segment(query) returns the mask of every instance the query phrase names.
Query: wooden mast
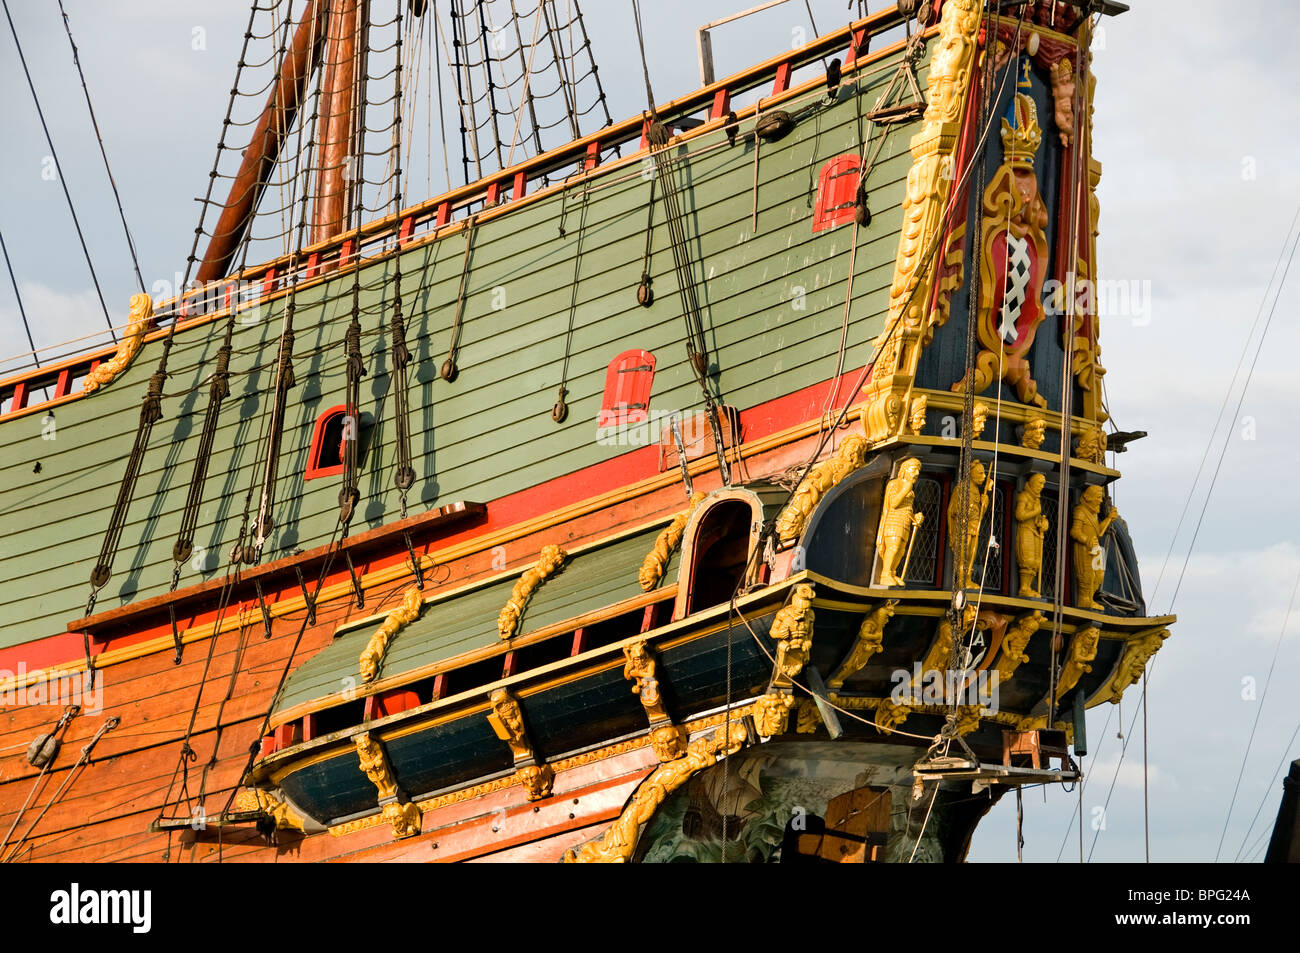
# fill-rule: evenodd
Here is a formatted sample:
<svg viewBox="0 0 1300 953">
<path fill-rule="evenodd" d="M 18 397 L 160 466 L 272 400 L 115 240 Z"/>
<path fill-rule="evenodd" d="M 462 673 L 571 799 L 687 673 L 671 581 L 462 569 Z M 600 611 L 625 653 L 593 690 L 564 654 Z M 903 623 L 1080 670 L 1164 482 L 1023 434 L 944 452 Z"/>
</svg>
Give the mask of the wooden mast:
<svg viewBox="0 0 1300 953">
<path fill-rule="evenodd" d="M 328 2 L 324 0 L 310 0 L 281 66 L 279 80 L 271 93 L 250 141 L 197 274 L 198 281 L 204 283 L 224 277 L 246 233 L 259 199 L 300 106 L 323 38 Z"/>
<path fill-rule="evenodd" d="M 315 181 L 310 243 L 317 244 L 339 235 L 347 226 L 352 211 L 353 191 L 351 163 L 357 144 L 357 126 L 355 114 L 357 87 L 357 54 L 363 7 L 357 0 L 337 0 L 331 6 L 328 21 L 320 111 L 317 129 L 318 174 Z"/>
</svg>

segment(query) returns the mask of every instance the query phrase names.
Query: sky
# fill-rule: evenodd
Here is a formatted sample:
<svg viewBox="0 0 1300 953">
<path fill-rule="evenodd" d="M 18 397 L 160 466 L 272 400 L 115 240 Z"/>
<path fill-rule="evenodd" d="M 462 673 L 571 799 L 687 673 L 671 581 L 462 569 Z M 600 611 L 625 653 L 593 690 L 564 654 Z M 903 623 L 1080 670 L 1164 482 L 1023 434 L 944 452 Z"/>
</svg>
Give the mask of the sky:
<svg viewBox="0 0 1300 953">
<path fill-rule="evenodd" d="M 1295 373 L 1299 268 L 1283 288 L 1263 343 L 1252 331 L 1300 197 L 1300 103 L 1294 92 L 1300 8 L 1287 0 L 1226 4 L 1213 0 L 1132 0 L 1133 11 L 1106 23 L 1096 48 L 1096 156 L 1101 162 L 1100 277 L 1132 289 L 1129 313 L 1104 317 L 1100 337 L 1108 403 L 1118 428 L 1150 432 L 1115 461 L 1124 475 L 1113 495 L 1135 541 L 1151 614 L 1173 610 L 1180 618 L 1151 669 L 1146 722 L 1152 861 L 1205 861 L 1234 858 L 1273 825 L 1287 761 L 1300 756 L 1293 734 L 1300 725 L 1300 612 L 1280 638 L 1300 568 L 1300 500 L 1290 480 L 1300 467 L 1300 376 Z M 247 19 L 247 8 L 229 0 L 63 0 L 148 286 L 184 270 Z M 6 23 L 0 25 L 0 129 L 0 222 L 38 347 L 101 331 L 105 322 L 58 182 L 43 174 L 49 153 Z M 122 323 L 134 285 L 131 264 L 56 5 L 46 0 L 8 1 L 113 320 Z M 1083 792 L 1083 854 L 1095 861 L 1142 861 L 1144 854 L 1142 721 L 1135 688 L 1122 705 L 1091 710 Z M 736 0 L 648 0 L 645 27 L 655 95 L 661 102 L 699 86 L 695 27 L 753 4 Z M 646 99 L 629 1 L 588 0 L 583 9 L 615 121 L 640 112 Z M 805 4 L 794 1 L 715 31 L 714 52 L 719 77 L 803 41 L 813 34 Z M 1025 860 L 1078 862 L 1077 791 L 1025 792 Z M 1014 796 L 1007 796 L 980 826 L 972 844 L 971 861 L 1015 860 Z M 28 350 L 8 276 L 0 275 L 0 355 Z M 822 32 L 847 22 L 845 0 L 811 0 L 811 11 Z M 1255 720 L 1259 720 L 1229 822 L 1229 807 Z M 22 359 L 0 363 L 0 376 L 22 368 Z"/>
</svg>

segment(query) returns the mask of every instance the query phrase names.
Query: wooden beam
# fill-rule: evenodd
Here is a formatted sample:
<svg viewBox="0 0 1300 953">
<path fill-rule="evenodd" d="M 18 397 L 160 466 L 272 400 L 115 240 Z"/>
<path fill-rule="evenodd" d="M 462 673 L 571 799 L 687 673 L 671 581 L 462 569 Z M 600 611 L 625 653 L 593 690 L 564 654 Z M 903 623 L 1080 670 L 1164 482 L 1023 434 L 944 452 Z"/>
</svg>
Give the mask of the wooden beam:
<svg viewBox="0 0 1300 953">
<path fill-rule="evenodd" d="M 197 281 L 204 283 L 225 277 L 247 230 L 260 197 L 298 110 L 323 37 L 328 3 L 310 0 L 280 68 L 278 83 L 272 91 L 243 156 L 242 161 L 197 273 Z"/>
<path fill-rule="evenodd" d="M 158 613 L 164 614 L 169 604 L 178 606 L 177 617 L 182 616 L 181 603 L 191 604 L 184 614 L 195 612 L 204 601 L 217 598 L 225 583 L 224 575 L 174 592 L 109 610 L 68 623 L 67 632 L 89 632 L 97 638 L 103 637 L 99 631 L 137 624 L 141 618 Z M 347 538 L 338 547 L 337 552 L 362 550 L 399 540 L 403 531 L 409 531 L 413 535 L 486 513 L 486 507 L 479 503 L 457 502 Z M 332 549 L 328 546 L 321 546 L 294 556 L 290 556 L 261 565 L 241 569 L 238 585 L 244 587 L 256 580 L 263 580 L 294 568 L 305 569 L 324 560 Z M 293 579 L 293 573 L 285 578 Z"/>
</svg>

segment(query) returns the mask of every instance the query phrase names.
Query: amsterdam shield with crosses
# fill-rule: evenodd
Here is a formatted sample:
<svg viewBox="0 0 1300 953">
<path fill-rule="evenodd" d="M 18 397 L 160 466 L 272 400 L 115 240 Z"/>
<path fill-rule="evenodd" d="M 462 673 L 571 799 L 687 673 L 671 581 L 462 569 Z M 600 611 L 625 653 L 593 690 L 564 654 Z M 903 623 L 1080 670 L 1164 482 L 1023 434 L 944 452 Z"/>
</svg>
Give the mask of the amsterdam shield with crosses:
<svg viewBox="0 0 1300 953">
<path fill-rule="evenodd" d="M 1045 314 L 1043 291 L 1048 262 L 1045 231 L 1049 216 L 1039 193 L 1034 161 L 1042 136 L 1033 99 L 1017 92 L 1002 123 L 1003 162 L 982 196 L 983 220 L 981 231 L 981 281 L 977 328 L 981 349 L 975 360 L 974 389 L 978 394 L 1000 377 L 1015 388 L 1019 401 L 1045 406 L 1045 400 L 1038 394 L 1027 356 Z M 964 390 L 965 378 L 953 385 L 952 391 Z"/>
</svg>

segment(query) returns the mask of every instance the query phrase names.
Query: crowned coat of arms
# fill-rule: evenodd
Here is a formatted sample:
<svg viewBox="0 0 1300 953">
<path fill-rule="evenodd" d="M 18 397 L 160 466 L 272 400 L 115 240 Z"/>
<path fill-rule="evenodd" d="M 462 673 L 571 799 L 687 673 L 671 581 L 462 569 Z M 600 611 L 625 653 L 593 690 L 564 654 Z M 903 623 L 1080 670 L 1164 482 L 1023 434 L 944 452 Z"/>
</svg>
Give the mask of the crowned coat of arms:
<svg viewBox="0 0 1300 953">
<path fill-rule="evenodd" d="M 980 290 L 976 326 L 981 348 L 974 361 L 974 391 L 979 394 L 1000 377 L 1015 388 L 1019 401 L 1045 407 L 1046 401 L 1039 394 L 1026 356 L 1044 317 L 1043 288 L 1049 260 L 1045 232 L 1049 216 L 1039 193 L 1034 161 L 1043 136 L 1032 97 L 1017 92 L 1001 125 L 1004 160 L 982 195 Z M 966 389 L 965 377 L 952 386 L 953 392 Z"/>
</svg>

